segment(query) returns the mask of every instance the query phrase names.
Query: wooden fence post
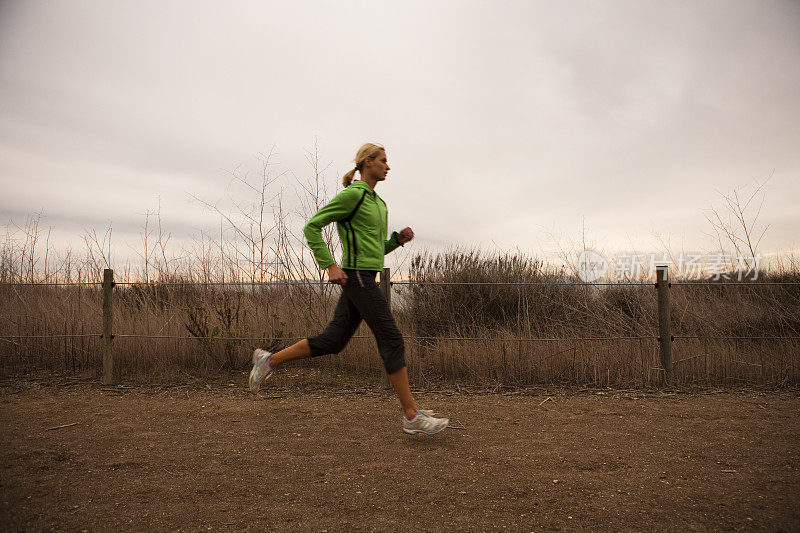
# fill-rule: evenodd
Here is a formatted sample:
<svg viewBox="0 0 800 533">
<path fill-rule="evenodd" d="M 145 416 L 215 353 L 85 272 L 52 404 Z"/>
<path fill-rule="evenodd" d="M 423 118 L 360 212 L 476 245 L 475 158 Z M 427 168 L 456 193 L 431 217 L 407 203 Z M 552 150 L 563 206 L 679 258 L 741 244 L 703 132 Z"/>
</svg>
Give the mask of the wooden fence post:
<svg viewBox="0 0 800 533">
<path fill-rule="evenodd" d="M 670 295 L 669 290 L 671 286 L 668 279 L 668 265 L 656 265 L 657 279 L 656 285 L 658 297 L 658 311 L 660 355 L 663 370 L 662 379 L 662 385 L 670 384 L 672 379 L 672 353 L 671 351 L 673 338 L 671 332 L 670 307 Z"/>
<path fill-rule="evenodd" d="M 114 384 L 115 378 L 113 356 L 113 309 L 112 305 L 114 281 L 112 269 L 104 269 L 103 276 L 103 330 L 102 337 L 103 341 L 102 356 L 103 373 L 102 378 L 103 384 Z"/>
<path fill-rule="evenodd" d="M 385 267 L 381 273 L 380 282 L 381 290 L 389 305 L 391 310 L 391 285 L 390 280 L 391 272 L 389 267 Z M 382 379 L 382 383 L 385 388 L 389 388 L 391 386 L 388 377 L 384 369 L 382 372 L 383 377 Z"/>
</svg>

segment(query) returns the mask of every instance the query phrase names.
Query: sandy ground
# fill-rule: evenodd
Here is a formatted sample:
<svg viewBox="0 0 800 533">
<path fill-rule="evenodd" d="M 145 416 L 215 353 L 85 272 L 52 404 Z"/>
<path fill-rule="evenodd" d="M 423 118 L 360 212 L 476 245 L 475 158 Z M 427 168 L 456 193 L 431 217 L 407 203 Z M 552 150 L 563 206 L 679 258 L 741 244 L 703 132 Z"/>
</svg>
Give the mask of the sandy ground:
<svg viewBox="0 0 800 533">
<path fill-rule="evenodd" d="M 5 380 L 0 385 L 0 452 L 2 459 L 0 522 L 1 530 L 114 530 L 435 531 L 532 530 L 695 531 L 739 530 L 800 531 L 800 396 L 795 392 L 769 393 L 745 391 L 710 394 L 648 394 L 622 391 L 538 392 L 523 394 L 465 394 L 429 391 L 418 394 L 422 406 L 450 416 L 462 429 L 449 429 L 435 436 L 407 436 L 400 432 L 400 414 L 394 398 L 378 387 L 338 392 L 266 390 L 254 398 L 243 389 L 243 383 L 222 383 L 207 388 L 138 386 L 106 390 L 89 382 L 58 386 Z"/>
</svg>

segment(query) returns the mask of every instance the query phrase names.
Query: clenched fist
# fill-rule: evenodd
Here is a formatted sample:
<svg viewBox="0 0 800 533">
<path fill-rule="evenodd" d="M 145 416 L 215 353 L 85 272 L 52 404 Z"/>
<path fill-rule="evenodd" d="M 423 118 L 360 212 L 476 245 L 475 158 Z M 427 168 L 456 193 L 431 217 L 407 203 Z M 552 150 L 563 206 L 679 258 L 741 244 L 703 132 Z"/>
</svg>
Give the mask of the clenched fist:
<svg viewBox="0 0 800 533">
<path fill-rule="evenodd" d="M 397 240 L 401 245 L 406 243 L 410 241 L 414 238 L 414 231 L 409 227 L 407 227 L 398 232 Z"/>
</svg>

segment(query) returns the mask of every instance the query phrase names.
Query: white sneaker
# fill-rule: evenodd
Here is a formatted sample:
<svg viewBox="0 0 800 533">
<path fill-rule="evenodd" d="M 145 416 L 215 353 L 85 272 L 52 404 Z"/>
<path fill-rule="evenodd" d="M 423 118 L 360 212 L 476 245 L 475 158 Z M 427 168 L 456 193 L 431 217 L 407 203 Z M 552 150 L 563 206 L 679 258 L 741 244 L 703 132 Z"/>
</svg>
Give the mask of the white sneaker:
<svg viewBox="0 0 800 533">
<path fill-rule="evenodd" d="M 426 434 L 434 434 L 444 429 L 449 425 L 449 418 L 437 418 L 433 416 L 433 411 L 429 410 L 419 410 L 414 419 L 410 420 L 403 418 L 403 432 L 407 434 L 425 433 Z"/>
<path fill-rule="evenodd" d="M 272 354 L 264 349 L 256 348 L 254 351 L 252 356 L 253 364 L 249 377 L 249 387 L 252 393 L 258 393 L 261 383 L 272 375 L 273 371 L 269 364 L 269 358 Z"/>
</svg>

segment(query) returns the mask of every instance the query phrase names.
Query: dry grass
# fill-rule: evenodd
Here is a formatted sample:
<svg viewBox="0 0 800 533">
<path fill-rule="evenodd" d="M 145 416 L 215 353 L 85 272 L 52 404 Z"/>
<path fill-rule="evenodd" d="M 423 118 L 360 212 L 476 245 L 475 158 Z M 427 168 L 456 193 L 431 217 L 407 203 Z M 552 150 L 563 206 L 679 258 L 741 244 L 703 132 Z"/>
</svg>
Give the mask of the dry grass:
<svg viewBox="0 0 800 533">
<path fill-rule="evenodd" d="M 585 286 L 564 284 L 577 281 L 573 276 L 522 256 L 488 256 L 472 252 L 454 252 L 448 255 L 416 257 L 412 264 L 412 278 L 423 283 L 407 286 L 403 307 L 396 312 L 404 330 L 423 337 L 469 337 L 477 340 L 452 340 L 420 339 L 412 344 L 411 353 L 415 371 L 447 379 L 471 382 L 511 384 L 557 383 L 600 386 L 640 386 L 660 383 L 656 291 L 653 285 Z M 675 284 L 671 289 L 674 377 L 678 384 L 751 384 L 781 386 L 798 383 L 799 341 L 787 339 L 707 339 L 711 337 L 788 337 L 800 335 L 800 285 L 745 285 L 737 286 L 701 283 Z M 800 282 L 800 272 L 762 273 L 759 282 Z M 503 281 L 528 283 L 523 285 L 440 285 L 436 283 L 487 283 Z M 646 339 L 586 340 L 559 340 L 602 337 L 650 337 Z M 698 336 L 706 339 L 680 338 Z"/>
<path fill-rule="evenodd" d="M 420 381 L 451 381 L 459 384 L 523 386 L 544 383 L 619 387 L 655 385 L 660 382 L 656 291 L 652 285 L 600 287 L 563 284 L 575 279 L 563 272 L 547 271 L 540 262 L 520 256 L 487 256 L 472 252 L 415 257 L 410 278 L 420 283 L 394 286 L 394 312 L 406 338 L 408 362 L 413 379 Z M 331 315 L 339 289 L 324 283 L 242 286 L 181 284 L 173 277 L 171 284 L 117 286 L 114 298 L 115 357 L 124 376 L 172 380 L 184 375 L 246 370 L 252 346 L 259 345 L 275 350 L 321 330 Z M 691 284 L 672 287 L 675 376 L 676 384 L 785 386 L 798 384 L 798 340 L 707 339 L 720 336 L 800 336 L 800 286 L 743 286 Z M 58 287 L 1 283 L 0 336 L 100 334 L 102 295 L 99 286 Z M 96 337 L 6 338 L 1 344 L 3 374 L 45 370 L 78 373 L 98 371 L 100 339 Z M 365 326 L 344 353 L 310 363 L 363 372 L 379 372 L 375 344 Z M 785 273 L 762 276 L 762 281 L 800 281 L 800 274 Z M 445 283 L 501 282 L 523 282 L 527 285 L 441 285 Z M 646 337 L 642 339 L 600 340 L 596 337 Z M 124 335 L 139 335 L 174 338 L 137 338 Z M 706 339 L 686 339 L 679 336 L 700 336 Z"/>
</svg>

